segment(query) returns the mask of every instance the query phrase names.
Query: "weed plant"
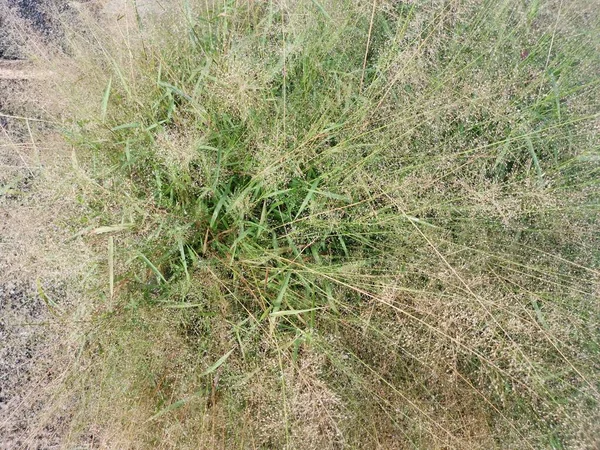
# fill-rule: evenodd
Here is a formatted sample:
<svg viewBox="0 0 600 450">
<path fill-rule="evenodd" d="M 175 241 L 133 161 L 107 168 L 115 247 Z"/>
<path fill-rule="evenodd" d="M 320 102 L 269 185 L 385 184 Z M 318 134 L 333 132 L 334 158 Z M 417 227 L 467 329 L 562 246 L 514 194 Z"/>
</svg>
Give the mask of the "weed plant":
<svg viewBox="0 0 600 450">
<path fill-rule="evenodd" d="M 99 253 L 93 270 L 99 288 L 89 294 L 85 325 L 77 325 L 76 358 L 60 392 L 72 442 L 88 439 L 109 448 L 596 448 L 600 378 L 599 237 L 598 230 L 600 19 L 596 2 L 547 0 L 455 1 L 240 1 L 175 2 L 158 15 L 127 14 L 109 28 L 92 24 L 67 30 L 71 62 L 55 91 L 68 100 L 65 131 L 81 181 L 77 195 L 86 212 L 73 218 L 73 233 L 84 234 Z"/>
</svg>

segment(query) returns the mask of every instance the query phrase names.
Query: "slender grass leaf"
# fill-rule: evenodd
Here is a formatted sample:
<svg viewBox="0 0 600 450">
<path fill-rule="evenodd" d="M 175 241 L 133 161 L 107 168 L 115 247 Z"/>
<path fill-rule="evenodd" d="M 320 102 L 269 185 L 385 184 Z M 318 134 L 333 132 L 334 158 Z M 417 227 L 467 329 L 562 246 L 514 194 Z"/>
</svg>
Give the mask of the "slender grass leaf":
<svg viewBox="0 0 600 450">
<path fill-rule="evenodd" d="M 128 123 L 120 125 L 116 127 L 111 128 L 111 131 L 116 131 L 126 129 L 140 128 L 141 124 L 137 122 L 130 122 L 132 123 Z"/>
<path fill-rule="evenodd" d="M 332 20 L 331 16 L 330 16 L 321 4 L 316 0 L 312 0 L 312 2 L 326 18 L 330 21 Z"/>
<path fill-rule="evenodd" d="M 273 305 L 271 314 L 269 316 L 269 326 L 270 334 L 272 335 L 275 329 L 276 320 L 277 316 L 272 314 L 279 312 L 284 297 L 288 287 L 291 276 L 291 272 L 288 271 L 285 276 L 284 280 L 280 289 L 277 297 Z"/>
<path fill-rule="evenodd" d="M 535 313 L 538 320 L 543 327 L 543 328 L 547 329 L 549 328 L 544 316 L 542 312 L 539 304 L 535 299 L 531 299 L 531 303 L 533 308 L 534 308 Z"/>
<path fill-rule="evenodd" d="M 198 396 L 198 393 L 193 395 L 185 398 L 175 402 L 165 408 L 161 410 L 156 414 L 145 421 L 150 422 L 170 412 L 181 408 L 187 404 L 191 400 Z"/>
<path fill-rule="evenodd" d="M 331 199 L 339 200 L 343 201 L 350 202 L 353 200 L 347 196 L 342 195 L 334 193 L 327 191 L 318 190 L 314 189 L 310 189 L 315 191 L 313 192 L 315 193 Z"/>
<path fill-rule="evenodd" d="M 101 116 L 101 120 L 103 124 L 106 120 L 108 104 L 111 92 L 112 82 L 112 77 L 110 77 L 103 97 L 102 103 Z"/>
<path fill-rule="evenodd" d="M 167 283 L 167 281 L 162 274 L 154 264 L 144 255 L 140 253 L 138 256 L 142 261 L 146 263 L 150 269 L 154 272 L 159 280 L 160 281 L 161 280 L 165 283 Z"/>
<path fill-rule="evenodd" d="M 220 367 L 230 356 L 233 353 L 234 349 L 232 349 L 229 351 L 218 360 L 199 376 L 203 377 L 206 376 L 212 373 Z"/>
<path fill-rule="evenodd" d="M 272 312 L 269 317 L 279 317 L 284 316 L 297 315 L 305 313 L 320 310 L 325 308 L 323 307 L 317 307 L 313 308 L 298 310 L 287 310 Z"/>
<path fill-rule="evenodd" d="M 132 222 L 128 224 L 124 224 L 108 226 L 99 227 L 94 229 L 90 231 L 90 234 L 98 235 L 102 234 L 111 233 L 115 233 L 124 231 L 129 229 L 133 227 L 133 226 Z"/>
<path fill-rule="evenodd" d="M 110 299 L 114 298 L 114 240 L 113 236 L 109 236 L 108 241 L 108 258 L 109 280 L 109 285 Z"/>
<path fill-rule="evenodd" d="M 534 149 L 532 140 L 529 136 L 525 136 L 527 147 L 532 158 L 533 163 L 537 174 L 541 182 L 543 178 L 543 174 L 538 157 Z"/>
<path fill-rule="evenodd" d="M 284 280 L 280 289 L 277 297 L 273 305 L 273 312 L 275 312 L 279 311 L 281 304 L 288 287 L 291 276 L 291 272 L 288 271 L 285 276 Z"/>
<path fill-rule="evenodd" d="M 39 296 L 46 304 L 51 313 L 56 317 L 60 317 L 59 316 L 62 312 L 59 307 L 57 303 L 52 300 L 45 292 L 43 289 L 40 279 L 38 278 L 36 281 L 37 292 Z"/>
<path fill-rule="evenodd" d="M 435 228 L 441 228 L 428 222 L 413 216 L 410 216 L 405 214 L 405 217 L 412 222 L 413 222 L 430 227 Z"/>
<path fill-rule="evenodd" d="M 185 99 L 191 102 L 193 101 L 192 97 L 187 94 L 180 89 L 173 85 L 159 80 L 158 85 L 160 86 L 167 89 Z"/>
<path fill-rule="evenodd" d="M 189 283 L 190 279 L 190 275 L 188 269 L 183 243 L 180 239 L 178 242 L 179 252 L 180 250 L 180 256 L 182 261 L 182 265 L 184 269 L 186 275 L 186 279 Z"/>
<path fill-rule="evenodd" d="M 210 228 L 214 228 L 215 225 L 220 211 L 223 206 L 228 198 L 226 194 L 223 194 L 220 199 L 216 206 L 212 216 L 211 219 L 209 226 Z"/>
<path fill-rule="evenodd" d="M 315 190 L 318 184 L 319 180 L 318 179 L 313 181 L 310 188 L 307 193 L 294 218 L 294 220 L 296 220 L 304 210 L 310 201 L 316 191 Z"/>
</svg>

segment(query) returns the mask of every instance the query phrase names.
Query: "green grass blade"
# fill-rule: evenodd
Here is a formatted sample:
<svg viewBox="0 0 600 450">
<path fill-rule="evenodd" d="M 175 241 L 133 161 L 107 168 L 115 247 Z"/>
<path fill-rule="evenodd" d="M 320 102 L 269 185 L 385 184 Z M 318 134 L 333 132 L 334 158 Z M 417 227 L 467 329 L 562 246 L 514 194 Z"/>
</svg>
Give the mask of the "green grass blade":
<svg viewBox="0 0 600 450">
<path fill-rule="evenodd" d="M 144 255 L 140 253 L 138 256 L 156 275 L 158 280 L 162 280 L 162 282 L 167 283 L 167 281 L 162 274 L 154 264 Z"/>
<path fill-rule="evenodd" d="M 116 233 L 131 229 L 134 225 L 131 223 L 122 224 L 109 226 L 104 226 L 92 229 L 89 234 L 99 235 L 109 233 Z"/>
<path fill-rule="evenodd" d="M 525 136 L 527 147 L 533 162 L 539 181 L 543 181 L 543 174 L 538 157 L 533 146 L 533 143 L 529 135 Z"/>
<path fill-rule="evenodd" d="M 177 401 L 168 406 L 146 420 L 148 422 L 155 420 L 168 413 L 179 409 L 186 405 L 191 400 L 198 396 L 198 393 L 193 395 Z"/>
<path fill-rule="evenodd" d="M 57 303 L 52 300 L 45 292 L 43 289 L 40 279 L 38 278 L 36 281 L 36 286 L 38 295 L 46 304 L 51 313 L 56 317 L 60 317 L 59 316 L 62 312 L 59 307 Z"/>
<path fill-rule="evenodd" d="M 201 392 L 198 392 L 183 399 L 177 401 L 164 408 L 149 418 L 144 422 L 149 422 L 155 420 L 168 413 L 179 409 L 183 407 L 191 401 L 201 395 Z M 217 370 L 220 366 L 224 364 L 231 354 L 233 353 L 234 349 L 232 349 L 224 355 L 216 362 L 200 375 L 200 377 L 204 377 L 212 373 Z"/>
<path fill-rule="evenodd" d="M 109 236 L 108 241 L 108 258 L 109 280 L 109 290 L 111 301 L 114 297 L 114 240 L 113 236 Z"/>
<path fill-rule="evenodd" d="M 319 182 L 318 178 L 317 180 L 313 181 L 310 188 L 309 188 L 307 193 L 294 218 L 294 220 L 296 220 L 304 210 L 314 195 L 316 191 L 315 190 Z"/>
<path fill-rule="evenodd" d="M 270 313 L 270 317 L 278 317 L 285 316 L 298 315 L 319 310 L 324 309 L 323 307 L 315 307 L 313 308 L 297 310 L 288 310 L 278 311 Z"/>
<path fill-rule="evenodd" d="M 188 269 L 186 257 L 183 243 L 182 239 L 178 241 L 178 246 L 183 267 L 185 272 L 186 278 L 187 281 L 190 282 L 190 275 Z"/>
<path fill-rule="evenodd" d="M 223 365 L 234 351 L 236 349 L 232 349 L 229 351 L 220 358 L 200 375 L 202 377 L 206 376 L 214 372 L 222 365 Z"/>
<path fill-rule="evenodd" d="M 316 0 L 312 0 L 312 2 L 323 15 L 330 21 L 332 21 L 332 19 L 331 17 L 320 3 Z"/>
<path fill-rule="evenodd" d="M 106 88 L 104 94 L 102 102 L 101 115 L 101 119 L 102 123 L 105 123 L 107 114 L 108 104 L 111 92 L 112 82 L 112 77 L 110 77 Z"/>
</svg>

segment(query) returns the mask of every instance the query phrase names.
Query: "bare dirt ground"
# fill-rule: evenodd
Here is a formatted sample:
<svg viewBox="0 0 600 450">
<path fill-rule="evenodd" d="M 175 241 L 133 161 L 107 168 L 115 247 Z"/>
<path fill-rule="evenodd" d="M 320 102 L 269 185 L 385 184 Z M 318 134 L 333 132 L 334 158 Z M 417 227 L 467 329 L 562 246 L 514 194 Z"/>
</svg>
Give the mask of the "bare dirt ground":
<svg viewBox="0 0 600 450">
<path fill-rule="evenodd" d="M 52 239 L 52 224 L 47 213 L 51 205 L 51 199 L 39 190 L 37 184 L 43 169 L 40 154 L 47 147 L 34 141 L 32 130 L 36 129 L 35 122 L 25 121 L 14 116 L 30 115 L 30 110 L 23 105 L 36 102 L 35 96 L 29 96 L 30 82 L 38 82 L 50 76 L 49 72 L 37 70 L 28 61 L 0 59 L 0 450 L 27 448 L 38 449 L 59 448 L 60 438 L 57 426 L 39 426 L 38 415 L 43 406 L 39 396 L 40 389 L 54 377 L 48 351 L 53 345 L 50 324 L 54 319 L 40 293 L 61 300 L 65 295 L 65 283 L 55 275 L 44 276 L 44 240 Z M 31 12 L 30 21 L 43 33 L 46 25 L 34 2 L 22 1 L 13 3 L 0 0 L 0 56 L 19 59 L 23 55 L 19 29 L 10 29 L 15 23 L 17 12 Z"/>
<path fill-rule="evenodd" d="M 38 279 L 44 294 L 59 299 L 65 296 L 64 285 L 59 278 L 39 279 L 43 272 L 43 247 L 38 247 L 41 241 L 47 238 L 50 224 L 47 219 L 48 198 L 37 191 L 36 183 L 41 171 L 36 161 L 38 149 L 34 141 L 25 140 L 23 120 L 7 117 L 20 112 L 11 108 L 7 95 L 18 95 L 25 86 L 22 80 L 30 75 L 24 67 L 11 64 L 9 69 L 4 65 L 0 65 L 0 106 L 0 147 L 0 449 L 36 448 L 41 449 L 57 448 L 58 442 L 52 429 L 35 430 L 35 417 L 41 406 L 36 396 L 45 378 L 44 374 L 51 366 L 48 356 L 51 340 L 48 323 L 54 319 L 39 294 Z M 11 70 L 8 76 L 2 69 Z"/>
<path fill-rule="evenodd" d="M 31 383 L 38 374 L 38 369 L 45 356 L 44 345 L 48 337 L 45 323 L 49 318 L 48 309 L 36 291 L 35 280 L 19 269 L 20 264 L 25 264 L 31 243 L 27 232 L 22 232 L 34 205 L 35 192 L 31 188 L 34 177 L 29 171 L 26 162 L 22 159 L 24 148 L 23 144 L 17 147 L 20 151 L 15 150 L 16 143 L 10 142 L 5 138 L 0 140 L 0 405 L 0 449 L 15 449 L 25 447 L 25 441 L 31 437 L 30 428 L 31 419 L 35 416 L 35 409 L 28 401 L 33 394 Z M 41 434 L 37 440 L 41 440 L 40 445 L 33 445 L 32 448 L 51 448 L 54 444 L 51 439 L 43 439 Z M 5 118 L 2 131 L 6 132 L 10 126 Z"/>
<path fill-rule="evenodd" d="M 73 240 L 68 229 L 68 219 L 73 203 L 58 187 L 70 165 L 70 157 L 62 142 L 51 129 L 35 129 L 36 124 L 22 119 L 28 111 L 16 109 L 5 99 L 0 106 L 0 141 L 0 449 L 46 449 L 63 448 L 64 431 L 60 412 L 52 418 L 46 418 L 45 406 L 54 386 L 59 387 L 66 363 L 74 351 L 64 342 L 65 330 L 61 310 L 70 310 L 81 293 L 81 272 L 86 265 L 82 260 L 90 257 L 81 240 Z M 0 93 L 10 91 L 15 98 L 24 93 L 34 81 L 0 80 Z M 70 184 L 68 179 L 64 185 L 70 190 Z"/>
<path fill-rule="evenodd" d="M 70 2 L 66 0 L 0 0 L 0 450 L 27 449 L 55 449 L 64 447 L 66 429 L 59 413 L 51 420 L 42 420 L 49 386 L 60 385 L 65 362 L 56 359 L 66 349 L 56 352 L 62 343 L 56 341 L 61 322 L 48 307 L 48 299 L 66 307 L 75 303 L 81 291 L 81 272 L 93 256 L 82 241 L 70 239 L 68 218 L 73 204 L 55 186 L 64 184 L 63 189 L 74 191 L 67 178 L 71 165 L 70 152 L 49 126 L 35 120 L 44 117 L 44 106 L 36 93 L 52 76 L 52 72 L 40 70 L 24 59 L 26 53 L 23 49 L 22 30 L 29 27 L 45 39 L 56 39 L 53 22 L 44 12 L 44 5 L 51 4 L 71 8 L 69 14 L 81 7 L 105 17 L 119 18 L 124 2 L 120 0 Z M 160 11 L 157 0 L 139 0 L 139 12 Z M 8 29 L 16 23 L 15 32 Z M 19 28 L 19 20 L 23 20 L 23 28 Z"/>
</svg>

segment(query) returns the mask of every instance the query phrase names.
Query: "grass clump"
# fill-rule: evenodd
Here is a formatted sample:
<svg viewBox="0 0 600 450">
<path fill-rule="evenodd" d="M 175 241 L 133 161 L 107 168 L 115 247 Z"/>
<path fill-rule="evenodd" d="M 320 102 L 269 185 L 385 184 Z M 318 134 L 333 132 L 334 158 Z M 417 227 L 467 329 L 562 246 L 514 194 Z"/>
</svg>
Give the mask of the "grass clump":
<svg viewBox="0 0 600 450">
<path fill-rule="evenodd" d="M 153 20 L 127 14 L 111 34 L 96 27 L 69 34 L 72 56 L 85 76 L 68 85 L 74 120 L 67 133 L 84 179 L 80 195 L 87 212 L 80 222 L 97 236 L 89 239 L 106 255 L 97 267 L 99 287 L 81 334 L 76 373 L 65 385 L 81 399 L 69 402 L 72 440 L 91 439 L 111 448 L 397 448 L 592 447 L 598 397 L 598 236 L 594 232 L 598 222 L 598 13 L 581 2 L 377 2 L 368 5 L 344 0 L 297 2 L 185 2 Z"/>
</svg>

